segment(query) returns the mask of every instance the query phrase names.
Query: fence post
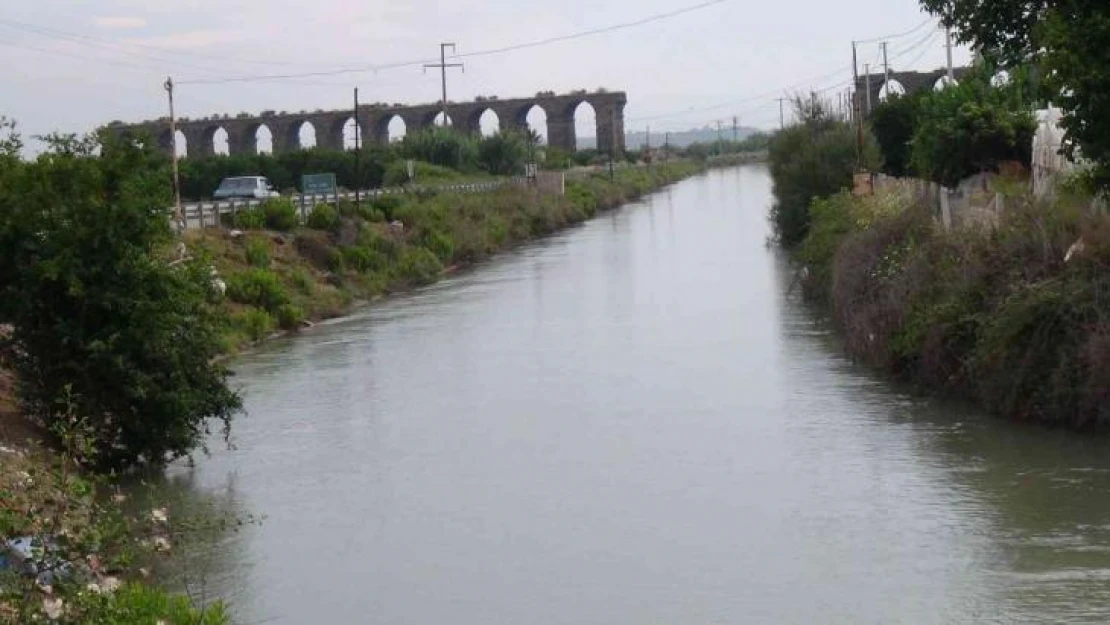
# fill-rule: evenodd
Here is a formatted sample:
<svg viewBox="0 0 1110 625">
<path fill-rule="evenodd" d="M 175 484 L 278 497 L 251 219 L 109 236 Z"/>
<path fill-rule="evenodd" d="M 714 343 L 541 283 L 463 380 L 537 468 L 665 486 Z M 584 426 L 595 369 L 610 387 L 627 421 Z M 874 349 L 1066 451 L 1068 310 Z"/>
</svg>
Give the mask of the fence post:
<svg viewBox="0 0 1110 625">
<path fill-rule="evenodd" d="M 952 225 L 952 220 L 950 208 L 950 196 L 948 190 L 944 187 L 940 187 L 939 191 L 942 223 L 945 229 L 951 229 Z"/>
<path fill-rule="evenodd" d="M 237 213 L 237 209 L 236 204 L 233 198 L 230 203 L 230 213 L 231 217 L 230 221 L 233 226 L 236 220 Z"/>
<path fill-rule="evenodd" d="M 305 202 L 304 193 L 298 195 L 298 202 L 300 210 L 301 222 L 303 224 L 307 223 L 307 218 Z"/>
</svg>

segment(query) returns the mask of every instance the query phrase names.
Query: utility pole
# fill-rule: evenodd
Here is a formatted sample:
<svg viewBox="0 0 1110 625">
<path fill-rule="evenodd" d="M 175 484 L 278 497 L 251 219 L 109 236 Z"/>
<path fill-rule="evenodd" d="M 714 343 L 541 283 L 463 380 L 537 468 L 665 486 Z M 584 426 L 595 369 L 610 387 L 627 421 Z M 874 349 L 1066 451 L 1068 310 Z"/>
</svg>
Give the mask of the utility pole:
<svg viewBox="0 0 1110 625">
<path fill-rule="evenodd" d="M 722 144 L 723 140 L 722 135 L 722 123 L 719 119 L 717 122 L 718 146 L 718 150 L 717 154 L 720 155 L 722 151 Z"/>
<path fill-rule="evenodd" d="M 952 51 L 951 28 L 946 26 L 945 29 L 945 39 L 947 62 L 947 70 L 948 84 L 950 85 L 954 84 L 954 71 L 952 57 Z"/>
<path fill-rule="evenodd" d="M 889 99 L 890 96 L 890 87 L 889 89 L 890 72 L 888 58 L 888 43 L 884 41 L 882 44 L 882 50 L 884 69 L 884 89 L 886 90 L 886 94 Z"/>
<path fill-rule="evenodd" d="M 355 193 L 355 201 L 356 207 L 361 207 L 360 197 L 361 175 L 360 159 L 361 161 L 360 152 L 360 129 L 358 114 L 359 99 L 357 86 L 354 89 L 354 106 L 353 110 L 354 118 L 354 139 L 355 161 L 355 174 L 354 179 Z"/>
<path fill-rule="evenodd" d="M 734 143 L 738 143 L 739 141 L 738 135 L 739 125 L 738 117 L 733 115 L 733 139 Z"/>
<path fill-rule="evenodd" d="M 174 84 L 171 77 L 167 77 L 164 87 L 168 94 L 171 140 L 173 184 L 175 200 L 174 217 L 176 224 L 184 230 L 186 226 L 183 213 L 180 186 L 179 167 L 178 160 L 176 120 L 174 106 Z"/>
<path fill-rule="evenodd" d="M 448 122 L 447 111 L 447 83 L 446 72 L 448 68 L 459 67 L 465 74 L 465 66 L 461 63 L 446 63 L 446 49 L 449 48 L 454 52 L 456 47 L 454 43 L 440 43 L 441 61 L 439 64 L 424 64 L 425 71 L 429 68 L 439 68 L 441 71 L 442 91 L 441 110 L 443 117 L 443 126 L 447 126 Z"/>
<path fill-rule="evenodd" d="M 870 64 L 865 64 L 865 78 L 866 100 L 866 113 L 869 117 L 872 109 L 871 86 L 871 79 Z"/>
<path fill-rule="evenodd" d="M 780 130 L 784 129 L 784 110 L 783 105 L 787 98 L 779 97 L 777 100 L 779 104 L 780 120 Z"/>
<path fill-rule="evenodd" d="M 670 132 L 665 132 L 664 158 L 669 160 L 670 152 L 670 144 L 669 140 Z"/>
</svg>

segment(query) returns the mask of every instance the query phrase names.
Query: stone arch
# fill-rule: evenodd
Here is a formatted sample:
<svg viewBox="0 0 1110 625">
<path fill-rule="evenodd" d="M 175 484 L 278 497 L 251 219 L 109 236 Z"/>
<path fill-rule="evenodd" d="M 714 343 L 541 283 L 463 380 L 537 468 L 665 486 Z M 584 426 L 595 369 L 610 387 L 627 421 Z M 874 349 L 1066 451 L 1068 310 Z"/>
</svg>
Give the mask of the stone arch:
<svg viewBox="0 0 1110 625">
<path fill-rule="evenodd" d="M 597 108 L 587 100 L 583 100 L 573 105 L 570 110 L 570 114 L 574 121 L 574 130 L 575 144 L 577 148 L 588 147 L 597 148 L 599 144 L 597 133 Z"/>
<path fill-rule="evenodd" d="M 959 80 L 954 80 L 950 81 L 947 74 L 943 74 L 933 83 L 932 88 L 934 91 L 938 91 L 942 90 L 950 85 L 957 85 Z"/>
<path fill-rule="evenodd" d="M 497 111 L 490 107 L 479 108 L 473 112 L 467 124 L 468 131 L 481 136 L 490 136 L 499 133 L 504 127 L 500 116 Z"/>
<path fill-rule="evenodd" d="M 229 155 L 231 148 L 230 135 L 227 130 L 221 125 L 207 127 L 203 132 L 204 142 L 206 146 L 210 146 L 209 154 L 213 155 Z"/>
<path fill-rule="evenodd" d="M 274 154 L 275 140 L 274 133 L 268 125 L 263 122 L 253 127 L 253 130 L 248 130 L 247 143 L 253 143 L 253 153 L 257 155 L 270 154 Z"/>
<path fill-rule="evenodd" d="M 907 87 L 897 79 L 892 77 L 889 81 L 885 81 L 881 86 L 879 92 L 879 100 L 882 101 L 892 96 L 898 96 L 907 94 Z"/>
<path fill-rule="evenodd" d="M 351 116 L 342 121 L 342 133 L 343 141 L 342 145 L 344 150 L 354 150 L 356 146 L 364 146 L 366 137 L 364 135 L 362 125 L 355 117 Z"/>
<path fill-rule="evenodd" d="M 437 110 L 425 115 L 422 121 L 422 127 L 439 126 L 444 126 L 443 121 L 444 115 L 443 111 Z M 446 116 L 446 127 L 455 127 L 454 121 L 448 113 Z"/>
<path fill-rule="evenodd" d="M 385 145 L 402 140 L 407 133 L 408 129 L 408 125 L 402 114 L 395 112 L 390 112 L 383 115 L 376 120 L 373 130 L 373 136 L 378 144 Z"/>
<path fill-rule="evenodd" d="M 285 145 L 292 149 L 310 149 L 317 146 L 317 134 L 316 127 L 310 120 L 304 119 L 298 119 L 289 124 L 285 140 Z"/>
</svg>

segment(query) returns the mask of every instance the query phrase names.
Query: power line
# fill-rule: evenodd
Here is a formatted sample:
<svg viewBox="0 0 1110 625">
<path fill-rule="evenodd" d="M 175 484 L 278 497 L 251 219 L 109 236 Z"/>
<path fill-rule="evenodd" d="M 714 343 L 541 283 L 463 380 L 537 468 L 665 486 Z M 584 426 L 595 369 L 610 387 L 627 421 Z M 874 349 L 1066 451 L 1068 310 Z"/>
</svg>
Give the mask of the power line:
<svg viewBox="0 0 1110 625">
<path fill-rule="evenodd" d="M 555 37 L 501 47 L 455 55 L 455 58 L 469 58 L 491 55 L 552 44 L 636 27 L 701 10 L 730 1 L 731 0 L 708 0 L 697 4 L 631 21 Z M 177 84 L 190 84 L 194 85 L 265 81 L 371 72 L 434 63 L 436 59 L 420 59 L 380 65 L 373 65 L 324 71 L 295 73 L 182 80 Z"/>
<path fill-rule="evenodd" d="M 225 55 L 205 54 L 193 51 L 171 49 L 135 42 L 119 42 L 83 34 L 79 34 L 5 18 L 0 18 L 0 22 L 10 27 L 50 36 L 72 40 L 78 39 L 117 47 L 126 50 L 130 48 L 139 48 L 149 50 L 175 59 L 184 56 L 219 61 L 223 63 L 233 63 L 276 66 L 287 66 L 291 64 L 287 62 L 258 60 L 229 57 Z M 204 68 L 206 71 L 211 68 Z"/>
<path fill-rule="evenodd" d="M 860 44 L 875 43 L 880 41 L 897 39 L 908 36 L 918 31 L 922 28 L 934 21 L 934 18 L 930 17 L 911 29 L 900 33 L 880 36 L 868 39 L 856 40 L 856 43 Z"/>
</svg>

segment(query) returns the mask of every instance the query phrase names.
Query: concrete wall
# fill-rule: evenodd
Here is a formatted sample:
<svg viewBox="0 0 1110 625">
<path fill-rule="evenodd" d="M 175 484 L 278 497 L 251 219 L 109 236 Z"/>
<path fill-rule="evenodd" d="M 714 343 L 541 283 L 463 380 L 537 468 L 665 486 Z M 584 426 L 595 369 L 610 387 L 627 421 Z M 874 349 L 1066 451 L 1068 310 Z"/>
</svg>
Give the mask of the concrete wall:
<svg viewBox="0 0 1110 625">
<path fill-rule="evenodd" d="M 599 151 L 608 152 L 612 147 L 621 152 L 624 148 L 624 110 L 627 100 L 624 92 L 593 92 L 501 100 L 495 99 L 463 103 L 450 103 L 445 107 L 454 127 L 473 134 L 480 134 L 480 118 L 488 109 L 496 113 L 501 130 L 526 130 L 528 125 L 526 117 L 533 107 L 539 106 L 547 116 L 548 145 L 572 152 L 576 150 L 575 112 L 584 101 L 595 109 Z M 268 114 L 263 116 L 226 117 L 214 116 L 208 119 L 179 121 L 177 126 L 185 138 L 188 157 L 209 156 L 215 153 L 214 135 L 221 129 L 227 133 L 229 154 L 257 154 L 256 136 L 259 128 L 266 127 L 273 137 L 273 153 L 281 153 L 300 149 L 300 131 L 303 124 L 314 127 L 317 146 L 337 150 L 344 149 L 343 126 L 356 115 L 350 109 L 309 113 Z M 398 116 L 405 122 L 407 133 L 430 127 L 442 108 L 438 103 L 405 107 L 359 106 L 357 119 L 365 144 L 387 144 L 389 139 L 388 126 Z M 131 125 L 117 124 L 108 127 L 121 134 L 148 133 L 166 151 L 172 150 L 168 118 Z"/>
</svg>

